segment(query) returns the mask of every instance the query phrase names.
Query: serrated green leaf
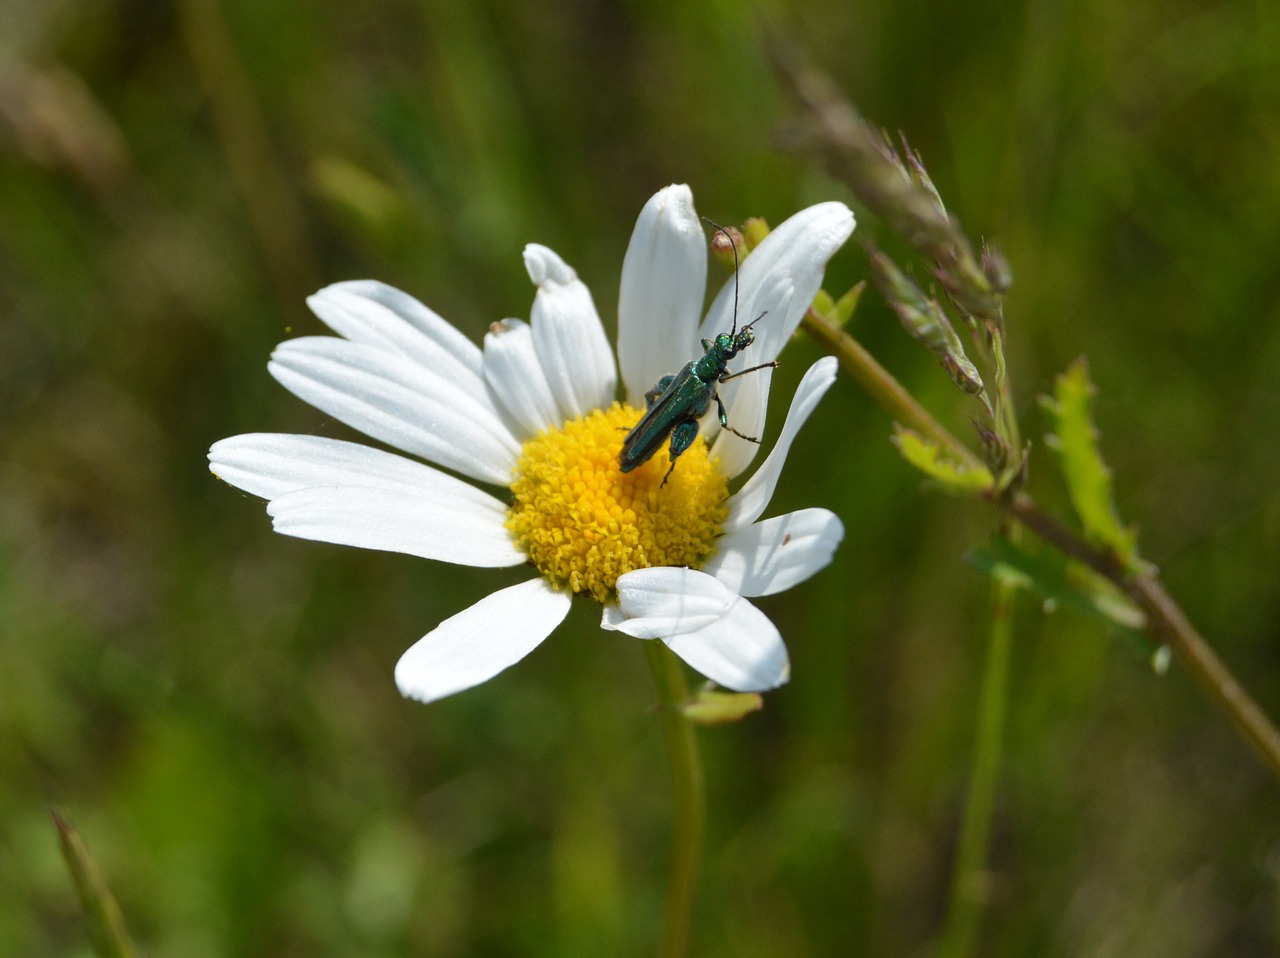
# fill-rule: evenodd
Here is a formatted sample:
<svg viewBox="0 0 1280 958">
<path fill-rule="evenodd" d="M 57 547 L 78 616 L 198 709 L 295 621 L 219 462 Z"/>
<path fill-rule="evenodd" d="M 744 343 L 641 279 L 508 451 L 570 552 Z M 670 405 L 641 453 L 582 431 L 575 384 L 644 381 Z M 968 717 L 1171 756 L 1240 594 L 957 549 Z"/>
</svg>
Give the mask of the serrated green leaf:
<svg viewBox="0 0 1280 958">
<path fill-rule="evenodd" d="M 990 471 L 984 467 L 973 468 L 947 455 L 938 444 L 905 427 L 896 426 L 892 441 L 906 460 L 926 475 L 940 483 L 946 491 L 967 495 L 986 492 L 994 487 L 994 479 Z"/>
<path fill-rule="evenodd" d="M 1103 621 L 1108 625 L 1130 632 L 1139 632 L 1147 625 L 1144 613 L 1108 581 L 1082 565 L 1067 561 L 1058 553 L 1033 552 L 1000 537 L 989 548 L 976 550 L 968 558 L 982 571 L 1023 588 L 1035 589 L 1048 602 Z"/>
<path fill-rule="evenodd" d="M 51 813 L 58 836 L 62 853 L 84 911 L 87 929 L 94 951 L 101 958 L 138 958 L 139 953 L 127 932 L 121 910 L 78 832 L 63 812 L 52 808 Z"/>
<path fill-rule="evenodd" d="M 1091 416 L 1092 399 L 1095 390 L 1089 379 L 1087 365 L 1083 357 L 1070 365 L 1055 381 L 1054 396 L 1041 396 L 1041 403 L 1052 419 L 1052 430 L 1045 440 L 1058 454 L 1071 500 L 1088 538 L 1094 543 L 1108 547 L 1129 567 L 1136 565 L 1136 534 L 1133 529 L 1122 525 L 1113 503 L 1111 473 L 1102 458 Z"/>
<path fill-rule="evenodd" d="M 681 712 L 690 721 L 705 725 L 716 725 L 739 721 L 747 715 L 761 709 L 763 704 L 763 697 L 758 693 L 739 693 L 705 688 L 698 691 L 690 701 L 682 707 Z"/>
</svg>

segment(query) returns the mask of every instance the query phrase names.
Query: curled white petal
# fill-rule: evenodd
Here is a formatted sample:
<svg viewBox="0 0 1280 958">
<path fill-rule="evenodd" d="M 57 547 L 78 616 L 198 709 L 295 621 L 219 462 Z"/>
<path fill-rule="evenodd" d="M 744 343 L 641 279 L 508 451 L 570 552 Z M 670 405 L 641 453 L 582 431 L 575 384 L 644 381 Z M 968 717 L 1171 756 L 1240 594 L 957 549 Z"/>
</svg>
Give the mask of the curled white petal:
<svg viewBox="0 0 1280 958">
<path fill-rule="evenodd" d="M 523 658 L 543 641 L 562 621 L 569 610 L 571 598 L 568 594 L 552 590 L 544 579 L 536 578 L 492 594 L 446 620 L 412 646 L 402 656 L 395 667 L 395 683 L 403 696 L 423 702 L 430 702 L 483 683 Z"/>
<path fill-rule="evenodd" d="M 790 666 L 786 647 L 778 630 L 766 616 L 745 599 L 740 599 L 725 616 L 701 630 L 673 636 L 664 640 L 665 644 L 691 667 L 719 685 L 740 692 L 760 692 L 778 688 L 790 679 Z"/>
<path fill-rule="evenodd" d="M 627 620 L 627 616 L 622 611 L 619 605 L 614 601 L 603 606 L 602 616 L 600 626 L 603 630 L 610 631 L 616 631 L 619 624 Z"/>
<path fill-rule="evenodd" d="M 706 290 L 707 245 L 688 186 L 679 183 L 662 189 L 647 202 L 637 221 L 626 252 L 620 282 L 618 312 L 618 358 L 628 403 L 643 407 L 643 395 L 662 376 L 676 371 L 693 357 L 698 344 L 696 335 Z"/>
<path fill-rule="evenodd" d="M 770 501 L 791 445 L 797 433 L 835 380 L 838 361 L 833 357 L 824 357 L 811 366 L 798 386 L 782 430 L 768 457 L 756 472 L 730 500 L 730 513 L 722 528 L 728 533 L 742 528 L 757 520 Z"/>
<path fill-rule="evenodd" d="M 778 629 L 754 606 L 713 577 L 697 570 L 670 568 L 650 568 L 628 573 L 618 579 L 618 613 L 610 618 L 615 629 L 642 638 L 658 638 L 697 671 L 718 684 L 736 691 L 762 691 L 778 687 L 789 678 L 789 659 Z"/>
<path fill-rule="evenodd" d="M 516 319 L 507 319 L 492 325 L 485 337 L 484 352 L 484 370 L 486 380 L 509 417 L 529 435 L 561 424 L 563 417 L 536 354 L 530 325 Z"/>
<path fill-rule="evenodd" d="M 272 375 L 295 395 L 352 427 L 396 447 L 482 481 L 507 484 L 520 448 L 489 397 L 477 398 L 397 354 L 375 347 L 324 335 L 287 341 L 276 348 L 268 368 Z"/>
<path fill-rule="evenodd" d="M 730 426 L 739 433 L 759 439 L 763 436 L 773 369 L 766 368 L 747 373 L 720 385 L 718 391 Z M 775 315 L 783 316 L 789 311 L 795 288 L 789 276 L 779 276 L 761 286 L 749 304 L 747 315 L 753 319 L 763 317 L 753 330 L 757 329 Z M 720 468 L 732 479 L 746 470 L 759 450 L 761 444 L 751 442 L 727 429 L 721 429 L 715 437 L 711 454 L 720 460 Z M 754 345 L 740 354 L 731 365 L 730 372 L 741 371 L 771 361 L 775 358 L 756 351 Z M 714 421 L 713 428 L 718 428 L 718 421 Z"/>
<path fill-rule="evenodd" d="M 724 615 L 738 597 L 709 576 L 691 569 L 676 567 L 653 567 L 628 572 L 617 579 L 617 613 L 607 613 L 602 620 L 602 627 L 623 632 L 638 638 L 662 638 L 682 632 L 704 628 Z"/>
<path fill-rule="evenodd" d="M 809 508 L 762 521 L 725 535 L 718 541 L 716 554 L 702 566 L 701 570 L 715 577 L 728 588 L 743 596 L 762 596 L 784 591 L 807 579 L 830 563 L 834 552 L 843 538 L 843 525 L 835 514 L 825 509 Z"/>
<path fill-rule="evenodd" d="M 746 303 L 757 295 L 757 288 L 781 277 L 788 277 L 794 286 L 794 294 L 785 315 L 772 315 L 758 326 L 754 351 L 761 362 L 776 358 L 795 330 L 820 287 L 826 262 L 851 234 L 855 226 L 853 214 L 842 202 L 827 202 L 810 207 L 795 214 L 772 231 L 743 263 L 737 278 L 740 302 Z M 730 277 L 715 299 L 699 332 L 700 337 L 708 338 L 731 327 L 735 277 Z"/>
<path fill-rule="evenodd" d="M 528 558 L 517 549 L 504 525 L 505 507 L 492 497 L 483 505 L 449 494 L 412 494 L 402 490 L 337 485 L 306 488 L 284 493 L 271 500 L 267 508 L 277 532 L 299 538 L 417 556 L 435 560 L 480 567 L 507 567 L 524 563 Z"/>
<path fill-rule="evenodd" d="M 531 315 L 534 346 L 552 392 L 565 418 L 577 417 L 611 402 L 616 388 L 616 370 L 612 352 L 589 291 L 573 270 L 553 251 L 537 244 L 529 244 L 523 253 L 528 274 L 538 288 Z"/>
<path fill-rule="evenodd" d="M 215 443 L 209 451 L 210 470 L 224 481 L 254 495 L 270 500 L 289 492 L 320 486 L 363 486 L 456 503 L 457 508 L 491 509 L 502 505 L 495 498 L 468 483 L 418 462 L 361 444 L 317 436 L 259 433 L 232 437 Z"/>
<path fill-rule="evenodd" d="M 398 354 L 451 381 L 455 386 L 477 397 L 484 395 L 479 349 L 452 325 L 408 294 L 380 282 L 364 280 L 333 284 L 308 297 L 307 302 L 314 313 L 336 332 L 349 340 L 382 348 Z"/>
</svg>

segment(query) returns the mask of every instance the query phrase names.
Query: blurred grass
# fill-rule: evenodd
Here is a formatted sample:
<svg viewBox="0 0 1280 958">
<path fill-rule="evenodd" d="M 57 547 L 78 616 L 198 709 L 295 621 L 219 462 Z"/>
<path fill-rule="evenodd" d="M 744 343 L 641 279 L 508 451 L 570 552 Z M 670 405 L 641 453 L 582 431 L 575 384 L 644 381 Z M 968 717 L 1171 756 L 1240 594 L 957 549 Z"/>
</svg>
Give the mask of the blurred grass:
<svg viewBox="0 0 1280 958">
<path fill-rule="evenodd" d="M 480 689 L 426 708 L 401 701 L 390 680 L 395 657 L 436 622 L 505 581 L 503 576 L 277 538 L 258 504 L 213 481 L 203 463 L 210 441 L 251 429 L 346 434 L 273 384 L 263 366 L 277 340 L 321 329 L 301 300 L 318 283 L 371 275 L 410 290 L 478 339 L 491 320 L 527 313 L 532 294 L 518 256 L 527 241 L 548 243 L 580 271 L 610 324 L 622 254 L 640 204 L 662 184 L 690 182 L 701 212 L 725 222 L 762 214 L 775 223 L 803 204 L 842 195 L 813 169 L 770 150 L 783 107 L 741 4 L 272 3 L 61 0 L 0 10 L 0 679 L 0 955 L 85 955 L 87 943 L 44 804 L 69 808 L 144 949 L 153 955 L 647 955 L 655 938 L 666 867 L 667 775 L 640 648 L 599 633 L 586 606 L 524 664 Z M 1273 715 L 1280 714 L 1280 451 L 1280 79 L 1280 8 L 1260 3 L 818 3 L 776 13 L 875 121 L 906 131 L 968 230 L 998 239 L 1012 260 L 1011 343 L 1027 435 L 1042 433 L 1032 397 L 1082 351 L 1101 390 L 1096 412 L 1120 507 L 1176 595 Z M 763 605 L 789 638 L 795 679 L 745 723 L 704 733 L 712 818 L 696 935 L 703 955 L 921 954 L 937 932 L 966 777 L 987 586 L 961 556 L 987 532 L 989 516 L 924 493 L 887 442 L 889 423 L 842 380 L 792 452 L 832 466 L 789 475 L 774 510 L 821 503 L 843 515 L 849 538 L 826 574 Z M 1017 620 L 1008 747 L 999 797 L 985 956 L 1274 954 L 1280 831 L 1273 784 L 1181 674 L 1156 679 L 1141 651 L 1063 613 L 1046 617 L 1023 602 Z M 935 366 L 870 295 L 855 320 L 858 335 L 958 432 L 968 416 Z M 853 247 L 832 263 L 832 290 L 866 275 Z M 800 343 L 780 375 L 792 385 L 816 351 Z M 1052 499 L 1057 482 L 1040 468 L 1036 493 Z"/>
</svg>

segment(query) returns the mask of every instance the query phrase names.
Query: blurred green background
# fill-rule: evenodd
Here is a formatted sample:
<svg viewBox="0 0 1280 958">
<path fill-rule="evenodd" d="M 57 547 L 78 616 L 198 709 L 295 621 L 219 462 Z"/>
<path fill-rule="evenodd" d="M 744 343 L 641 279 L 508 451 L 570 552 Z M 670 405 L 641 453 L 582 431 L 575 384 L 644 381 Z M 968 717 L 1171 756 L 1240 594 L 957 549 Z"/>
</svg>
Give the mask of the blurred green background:
<svg viewBox="0 0 1280 958">
<path fill-rule="evenodd" d="M 275 537 L 260 504 L 211 479 L 203 457 L 212 440 L 257 429 L 349 435 L 273 383 L 264 362 L 280 339 L 321 331 L 302 298 L 328 281 L 373 276 L 413 292 L 478 340 L 492 320 L 527 315 L 533 293 L 518 256 L 526 241 L 548 243 L 579 270 L 611 327 L 622 254 L 641 203 L 668 182 L 691 183 L 700 212 L 727 223 L 849 195 L 805 161 L 773 150 L 787 112 L 759 45 L 754 11 L 741 3 L 456 0 L 263 3 L 246 0 L 53 0 L 0 7 L 0 955 L 87 955 L 88 948 L 45 807 L 64 803 L 116 890 L 136 936 L 153 956 L 650 955 L 661 918 L 670 809 L 665 758 L 640 645 L 599 631 L 587 602 L 528 660 L 483 687 L 426 708 L 400 699 L 390 674 L 399 653 L 432 626 L 512 577 Z M 1272 715 L 1280 715 L 1280 6 L 1260 0 L 1210 2 L 817 0 L 771 12 L 878 124 L 906 131 L 965 227 L 1002 243 L 1016 273 L 1007 313 L 1024 428 L 1043 454 L 1035 397 L 1076 354 L 1089 355 L 1120 506 L 1175 595 Z M 844 517 L 848 538 L 826 573 L 762 604 L 792 649 L 793 682 L 744 723 L 703 733 L 711 815 L 695 935 L 698 955 L 924 955 L 939 930 L 971 748 L 989 586 L 964 558 L 992 529 L 984 509 L 932 495 L 889 446 L 887 416 L 842 378 L 800 438 L 772 511 L 821 503 Z M 1280 803 L 1276 785 L 1183 674 L 1153 675 L 1148 650 L 1026 597 L 1019 608 L 1007 743 L 995 821 L 983 955 L 1275 955 L 1280 924 Z M 967 435 L 972 412 L 872 293 L 855 319 L 855 333 L 953 428 Z M 840 292 L 867 272 L 854 243 L 832 261 L 827 288 Z M 1066 515 L 1052 460 L 1036 455 L 1032 488 Z M 795 344 L 779 381 L 788 390 L 818 351 Z"/>
</svg>

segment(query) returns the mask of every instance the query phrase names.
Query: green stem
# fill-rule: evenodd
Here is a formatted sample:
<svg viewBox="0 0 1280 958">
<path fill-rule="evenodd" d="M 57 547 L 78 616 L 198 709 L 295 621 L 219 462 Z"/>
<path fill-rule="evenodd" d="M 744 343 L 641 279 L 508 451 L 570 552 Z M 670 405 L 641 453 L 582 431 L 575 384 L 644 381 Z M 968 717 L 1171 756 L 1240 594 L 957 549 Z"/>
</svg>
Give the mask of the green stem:
<svg viewBox="0 0 1280 958">
<path fill-rule="evenodd" d="M 943 426 L 859 343 L 834 323 L 810 309 L 803 319 L 803 327 L 811 336 L 837 357 L 845 371 L 853 378 L 896 420 L 936 442 L 969 468 L 985 468 L 981 460 Z"/>
<path fill-rule="evenodd" d="M 1020 523 L 1066 556 L 1085 563 L 1128 594 L 1148 615 L 1148 632 L 1171 647 L 1182 665 L 1221 709 L 1275 777 L 1280 782 L 1280 731 L 1199 633 L 1173 598 L 1165 591 L 1153 571 L 1133 575 L 1111 551 L 1099 549 L 1043 511 L 1029 495 L 1023 491 L 990 499 L 1001 514 Z M 842 366 L 889 414 L 939 443 L 944 449 L 967 464 L 981 461 L 933 418 L 870 353 L 840 329 L 810 310 L 803 323 L 807 331 L 841 361 Z"/>
<path fill-rule="evenodd" d="M 987 898 L 986 867 L 998 775 L 1003 747 L 1005 718 L 1007 707 L 1015 586 L 997 575 L 993 582 L 990 625 L 972 761 L 973 766 L 953 870 L 948 913 L 936 954 L 941 958 L 967 958 L 973 951 Z"/>
<path fill-rule="evenodd" d="M 141 953 L 129 935 L 121 909 L 81 836 L 62 809 L 51 807 L 50 812 L 56 831 L 64 860 L 68 868 L 84 913 L 87 932 L 94 952 L 100 958 L 139 958 Z"/>
<path fill-rule="evenodd" d="M 682 663 L 660 640 L 643 641 L 659 700 L 659 716 L 671 768 L 673 791 L 673 846 L 666 905 L 666 920 L 659 954 L 660 958 L 682 958 L 687 952 L 705 821 L 705 796 L 702 769 L 693 727 L 680 710 L 690 697 Z"/>
<path fill-rule="evenodd" d="M 1112 552 L 1093 546 L 1047 514 L 1024 492 L 998 503 L 1006 514 L 1015 518 L 1039 537 L 1068 556 L 1084 563 L 1126 592 L 1147 615 L 1147 631 L 1172 649 L 1178 660 L 1200 685 L 1207 696 L 1221 708 L 1275 778 L 1280 782 L 1280 731 L 1190 621 L 1183 610 L 1165 590 L 1153 570 L 1132 574 Z"/>
</svg>

